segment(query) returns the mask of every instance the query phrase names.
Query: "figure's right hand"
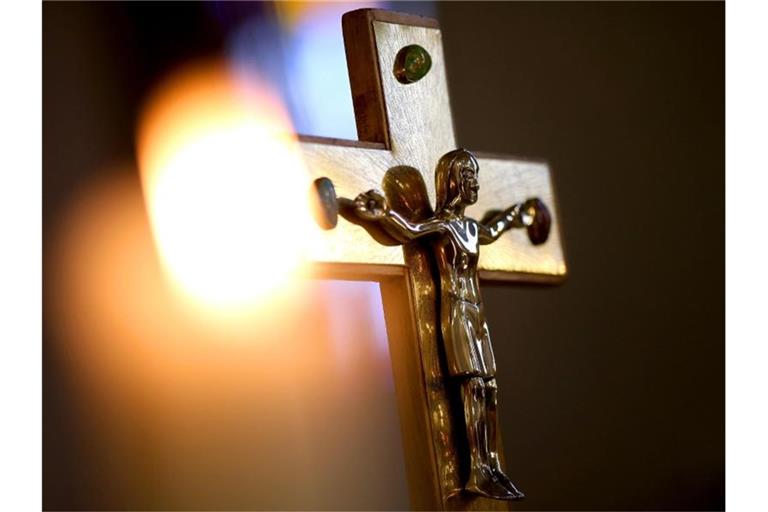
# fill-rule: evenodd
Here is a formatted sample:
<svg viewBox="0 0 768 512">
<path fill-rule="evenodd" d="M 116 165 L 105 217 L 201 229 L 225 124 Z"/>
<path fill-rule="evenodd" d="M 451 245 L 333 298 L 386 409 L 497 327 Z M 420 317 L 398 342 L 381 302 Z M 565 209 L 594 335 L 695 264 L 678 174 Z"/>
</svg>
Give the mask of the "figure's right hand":
<svg viewBox="0 0 768 512">
<path fill-rule="evenodd" d="M 389 207 L 383 194 L 376 190 L 370 190 L 358 195 L 355 200 L 355 210 L 357 215 L 364 220 L 373 221 L 378 221 L 385 217 L 389 211 Z"/>
</svg>

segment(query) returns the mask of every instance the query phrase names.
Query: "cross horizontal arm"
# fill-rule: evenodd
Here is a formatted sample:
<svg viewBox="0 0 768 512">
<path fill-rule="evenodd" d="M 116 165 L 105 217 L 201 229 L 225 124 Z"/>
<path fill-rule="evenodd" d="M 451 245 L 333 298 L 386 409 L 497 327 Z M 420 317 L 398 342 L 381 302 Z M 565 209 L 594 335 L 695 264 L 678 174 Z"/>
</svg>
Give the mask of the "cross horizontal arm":
<svg viewBox="0 0 768 512">
<path fill-rule="evenodd" d="M 480 254 L 479 268 L 481 279 L 507 281 L 559 282 L 565 278 L 567 272 L 562 245 L 557 204 L 548 164 L 542 161 L 522 160 L 501 156 L 485 156 L 477 154 L 480 170 L 478 178 L 480 189 L 478 202 L 467 210 L 467 215 L 481 220 L 488 211 L 523 202 L 532 197 L 539 197 L 552 212 L 552 224 L 549 237 L 546 243 L 536 246 L 531 244 L 525 230 L 509 230 L 500 235 L 494 243 L 484 246 Z"/>
<path fill-rule="evenodd" d="M 301 137 L 301 145 L 310 178 L 327 177 L 333 181 L 340 196 L 355 197 L 358 193 L 375 188 L 381 189 L 387 172 L 398 166 L 406 166 L 417 170 L 423 178 L 429 203 L 435 205 L 434 168 L 442 154 L 455 148 L 440 30 L 432 20 L 371 10 L 350 12 L 344 19 L 345 42 L 356 117 L 361 141 L 343 141 L 313 137 Z M 479 155 L 479 200 L 466 214 L 476 219 L 482 219 L 487 211 L 506 207 L 533 197 L 539 197 L 551 211 L 553 219 L 548 242 L 538 246 L 532 246 L 523 230 L 510 230 L 500 235 L 495 243 L 485 246 L 481 252 L 479 267 L 481 278 L 494 280 L 555 282 L 563 279 L 566 273 L 560 234 L 557 208 L 548 165 L 543 162 Z M 391 273 L 390 267 L 404 267 L 405 261 L 401 248 L 394 246 L 383 247 L 369 236 L 364 228 L 345 221 L 332 230 L 318 233 L 319 241 L 309 254 L 310 261 L 341 267 L 352 265 L 370 265 L 377 270 Z M 428 51 L 432 59 L 432 68 L 424 78 L 414 83 L 402 84 L 393 75 L 393 65 L 396 54 L 404 45 L 419 45 Z"/>
</svg>

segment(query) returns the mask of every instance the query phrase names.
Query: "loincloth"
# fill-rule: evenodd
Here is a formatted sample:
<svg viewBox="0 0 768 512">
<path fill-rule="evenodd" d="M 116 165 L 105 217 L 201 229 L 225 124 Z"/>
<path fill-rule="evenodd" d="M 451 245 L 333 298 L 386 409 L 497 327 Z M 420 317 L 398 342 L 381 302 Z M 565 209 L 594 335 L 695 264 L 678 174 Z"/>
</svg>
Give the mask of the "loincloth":
<svg viewBox="0 0 768 512">
<path fill-rule="evenodd" d="M 453 376 L 463 376 L 494 377 L 496 370 L 496 366 L 488 329 L 480 305 L 455 297 L 451 297 L 448 315 L 448 326 L 443 328 L 443 334 L 446 357 L 449 373 Z"/>
</svg>

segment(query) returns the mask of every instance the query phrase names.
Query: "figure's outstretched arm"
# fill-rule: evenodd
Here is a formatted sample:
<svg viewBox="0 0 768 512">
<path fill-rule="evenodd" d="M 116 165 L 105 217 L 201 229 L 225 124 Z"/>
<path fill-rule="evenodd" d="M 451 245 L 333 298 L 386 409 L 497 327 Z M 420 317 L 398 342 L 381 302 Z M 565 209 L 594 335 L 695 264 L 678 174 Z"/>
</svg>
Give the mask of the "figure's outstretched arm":
<svg viewBox="0 0 768 512">
<path fill-rule="evenodd" d="M 426 235 L 444 230 L 444 222 L 435 218 L 422 222 L 412 222 L 390 208 L 383 194 L 375 190 L 371 190 L 367 192 L 359 194 L 355 200 L 355 212 L 358 217 L 367 221 L 378 222 L 384 230 L 399 242 L 404 243 Z"/>
<path fill-rule="evenodd" d="M 489 244 L 495 241 L 505 232 L 510 229 L 524 227 L 527 225 L 523 213 L 524 204 L 518 203 L 490 217 L 479 224 L 479 238 L 481 244 Z"/>
</svg>

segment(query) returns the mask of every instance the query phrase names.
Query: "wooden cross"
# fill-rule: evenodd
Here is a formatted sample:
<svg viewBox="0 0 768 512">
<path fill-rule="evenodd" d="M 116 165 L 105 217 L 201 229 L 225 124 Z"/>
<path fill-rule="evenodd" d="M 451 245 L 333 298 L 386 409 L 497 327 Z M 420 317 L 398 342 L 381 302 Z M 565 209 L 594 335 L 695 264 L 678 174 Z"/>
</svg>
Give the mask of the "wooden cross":
<svg viewBox="0 0 768 512">
<path fill-rule="evenodd" d="M 422 176 L 430 205 L 435 203 L 434 167 L 442 155 L 456 148 L 445 70 L 441 34 L 435 19 L 367 9 L 344 14 L 342 21 L 359 141 L 351 141 L 301 136 L 301 146 L 311 176 L 331 178 L 340 196 L 353 197 L 362 191 L 383 187 L 387 173 L 394 169 L 415 169 Z M 436 309 L 437 297 L 427 255 L 416 244 L 383 246 L 373 239 L 363 227 L 342 221 L 335 229 L 322 232 L 322 242 L 311 255 L 317 275 L 324 277 L 379 281 L 381 287 L 406 457 L 406 470 L 413 508 L 434 510 L 507 509 L 508 503 L 455 492 L 461 488 L 461 454 L 457 447 L 463 435 L 454 424 L 458 411 L 454 411 L 440 353 L 439 324 Z M 556 204 L 547 163 L 479 154 L 480 199 L 466 214 L 478 219 L 489 210 L 538 197 L 550 207 L 553 219 L 548 242 L 534 247 L 521 229 L 507 232 L 497 242 L 482 249 L 479 263 L 481 279 L 499 281 L 556 282 L 565 278 L 566 270 L 558 227 Z M 413 83 L 400 83 L 394 72 L 397 53 L 407 45 L 419 45 L 431 55 L 432 67 L 424 77 Z M 513 462 L 509 469 L 518 472 Z"/>
</svg>

